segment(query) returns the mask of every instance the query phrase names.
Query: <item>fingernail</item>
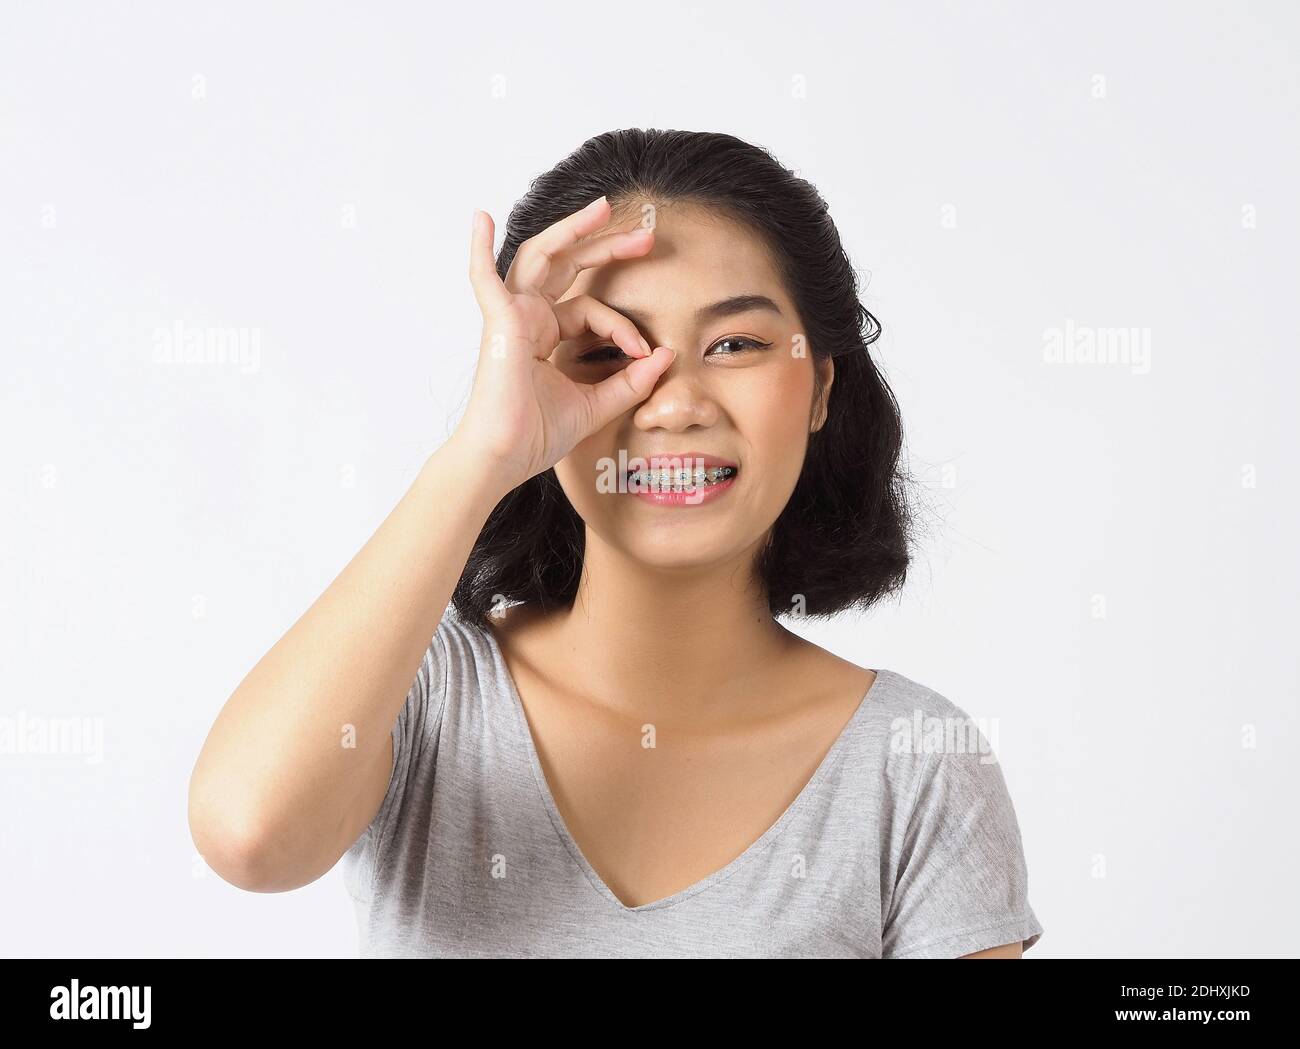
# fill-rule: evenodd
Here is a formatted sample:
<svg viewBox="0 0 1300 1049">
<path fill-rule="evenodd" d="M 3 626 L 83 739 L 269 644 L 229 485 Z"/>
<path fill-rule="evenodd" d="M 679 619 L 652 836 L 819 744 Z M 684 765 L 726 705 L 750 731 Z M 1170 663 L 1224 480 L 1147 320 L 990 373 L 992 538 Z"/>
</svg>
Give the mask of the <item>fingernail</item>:
<svg viewBox="0 0 1300 1049">
<path fill-rule="evenodd" d="M 640 343 L 643 349 L 648 356 L 652 353 L 652 349 L 647 341 L 644 337 L 640 337 Z"/>
<path fill-rule="evenodd" d="M 586 210 L 594 210 L 600 206 L 606 199 L 607 195 L 603 195 L 587 205 Z"/>
</svg>

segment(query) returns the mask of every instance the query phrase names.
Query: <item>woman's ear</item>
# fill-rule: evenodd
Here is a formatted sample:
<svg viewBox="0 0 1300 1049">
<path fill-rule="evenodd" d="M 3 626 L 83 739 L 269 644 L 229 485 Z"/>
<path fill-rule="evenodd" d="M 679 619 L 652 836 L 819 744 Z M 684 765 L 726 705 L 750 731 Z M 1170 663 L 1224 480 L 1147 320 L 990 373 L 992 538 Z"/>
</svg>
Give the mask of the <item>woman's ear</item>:
<svg viewBox="0 0 1300 1049">
<path fill-rule="evenodd" d="M 814 363 L 820 380 L 820 388 L 817 402 L 814 406 L 812 432 L 820 430 L 825 423 L 828 415 L 828 406 L 830 391 L 834 376 L 834 366 L 831 356 Z"/>
</svg>

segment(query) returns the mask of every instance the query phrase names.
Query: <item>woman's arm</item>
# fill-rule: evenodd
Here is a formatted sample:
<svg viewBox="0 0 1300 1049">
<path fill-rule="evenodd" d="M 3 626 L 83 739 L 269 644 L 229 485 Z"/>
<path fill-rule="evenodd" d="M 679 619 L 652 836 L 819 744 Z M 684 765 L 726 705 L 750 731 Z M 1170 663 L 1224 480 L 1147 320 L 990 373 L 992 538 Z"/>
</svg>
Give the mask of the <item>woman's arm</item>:
<svg viewBox="0 0 1300 1049">
<path fill-rule="evenodd" d="M 1022 941 L 1015 942 L 1000 946 L 961 956 L 961 959 L 997 958 L 1010 958 L 1019 959 L 1023 957 Z"/>
<path fill-rule="evenodd" d="M 582 269 L 644 255 L 653 247 L 652 230 L 595 234 L 611 216 L 604 196 L 521 243 L 504 280 L 498 275 L 492 252 L 494 225 L 487 213 L 475 213 L 468 274 L 485 321 L 469 405 L 452 438 L 431 457 L 397 507 L 333 583 L 253 669 L 226 703 L 206 740 L 191 777 L 188 810 L 192 837 L 208 864 L 225 880 L 251 891 L 285 891 L 310 883 L 331 868 L 373 820 L 385 797 L 393 766 L 392 729 L 486 518 L 504 495 L 564 457 L 577 443 L 644 400 L 674 356 L 668 349 L 652 351 L 630 320 L 588 295 L 558 302 Z M 559 342 L 590 331 L 616 342 L 633 363 L 594 384 L 573 382 L 550 361 Z"/>
<path fill-rule="evenodd" d="M 189 784 L 189 821 L 194 841 L 210 867 L 231 884 L 257 892 L 285 891 L 309 883 L 328 871 L 371 822 L 383 799 L 392 770 L 391 730 L 486 517 L 509 489 L 497 482 L 492 464 L 481 461 L 453 437 L 429 459 L 396 508 L 330 586 L 251 671 L 223 707 L 201 751 Z M 351 745 L 345 746 L 345 726 L 351 725 Z"/>
</svg>

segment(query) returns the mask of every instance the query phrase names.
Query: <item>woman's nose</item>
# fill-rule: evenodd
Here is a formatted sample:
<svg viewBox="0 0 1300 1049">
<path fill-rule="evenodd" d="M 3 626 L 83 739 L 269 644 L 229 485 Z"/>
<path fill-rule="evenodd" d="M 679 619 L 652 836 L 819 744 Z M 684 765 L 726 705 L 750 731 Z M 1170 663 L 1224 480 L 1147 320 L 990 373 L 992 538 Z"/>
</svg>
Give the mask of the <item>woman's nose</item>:
<svg viewBox="0 0 1300 1049">
<path fill-rule="evenodd" d="M 704 378 L 678 357 L 661 377 L 648 397 L 638 407 L 634 415 L 634 423 L 643 429 L 657 427 L 676 430 L 696 425 L 708 426 L 716 422 L 720 412 Z"/>
</svg>

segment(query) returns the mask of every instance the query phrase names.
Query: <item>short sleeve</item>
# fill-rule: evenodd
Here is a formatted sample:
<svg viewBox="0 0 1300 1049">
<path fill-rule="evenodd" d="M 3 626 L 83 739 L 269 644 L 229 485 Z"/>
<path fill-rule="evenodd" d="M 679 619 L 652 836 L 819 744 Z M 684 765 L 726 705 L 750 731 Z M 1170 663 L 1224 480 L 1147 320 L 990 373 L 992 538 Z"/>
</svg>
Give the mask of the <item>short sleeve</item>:
<svg viewBox="0 0 1300 1049">
<path fill-rule="evenodd" d="M 1043 930 L 1028 900 L 1028 874 L 1018 821 L 999 763 L 982 735 L 962 712 L 957 720 L 968 726 L 925 758 L 894 869 L 896 876 L 882 935 L 883 958 L 954 958 L 1019 940 L 1026 951 L 1040 939 Z"/>
<path fill-rule="evenodd" d="M 430 776 L 433 750 L 446 700 L 449 656 L 445 634 L 448 626 L 449 610 L 444 616 L 422 659 L 406 698 L 391 729 L 393 766 L 384 798 L 372 821 L 346 853 L 344 860 L 346 885 L 353 898 L 370 900 L 376 863 L 402 816 L 406 800 L 422 780 Z"/>
</svg>

